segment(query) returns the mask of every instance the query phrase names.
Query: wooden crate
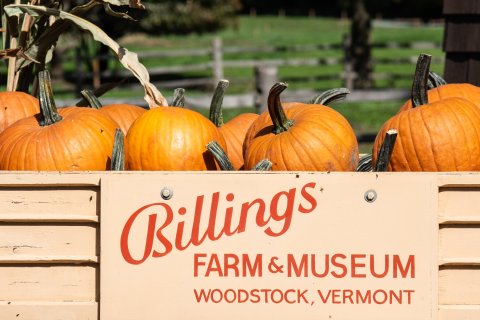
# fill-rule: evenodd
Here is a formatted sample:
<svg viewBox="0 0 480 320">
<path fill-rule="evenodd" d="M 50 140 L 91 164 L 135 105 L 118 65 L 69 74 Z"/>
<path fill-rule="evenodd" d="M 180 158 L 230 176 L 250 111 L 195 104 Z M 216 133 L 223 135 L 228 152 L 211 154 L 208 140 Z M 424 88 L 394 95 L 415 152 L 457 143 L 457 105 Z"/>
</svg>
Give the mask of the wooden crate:
<svg viewBox="0 0 480 320">
<path fill-rule="evenodd" d="M 92 174 L 1 174 L 0 183 L 0 319 L 98 319 L 99 282 L 99 231 L 100 175 Z"/>
<path fill-rule="evenodd" d="M 118 208 L 145 194 L 148 200 L 149 192 L 160 194 L 162 186 L 172 186 L 177 196 L 184 185 L 190 188 L 187 193 L 193 195 L 202 194 L 210 185 L 224 183 L 231 189 L 247 189 L 244 194 L 257 193 L 261 197 L 263 185 L 287 190 L 290 185 L 301 187 L 310 181 L 317 182 L 324 205 L 321 212 L 337 210 L 341 221 L 328 220 L 332 229 L 341 226 L 349 216 L 356 222 L 357 211 L 345 211 L 350 203 L 342 194 L 357 195 L 363 199 L 351 204 L 363 214 L 394 201 L 415 201 L 427 215 L 429 210 L 435 218 L 425 232 L 425 241 L 436 250 L 426 257 L 435 267 L 429 284 L 433 290 L 430 298 L 422 302 L 430 305 L 429 319 L 453 320 L 480 319 L 480 173 L 449 174 L 331 173 L 158 173 L 109 172 L 87 173 L 53 173 L 3 173 L 0 179 L 0 319 L 63 319 L 124 319 L 112 312 L 112 305 L 121 310 L 123 306 L 113 292 L 123 289 L 126 306 L 131 300 L 138 313 L 138 319 L 158 319 L 151 312 L 153 303 L 162 304 L 146 291 L 143 296 L 130 297 L 135 291 L 125 290 L 121 270 L 112 270 L 110 243 L 111 229 L 104 224 L 118 219 L 111 208 Z M 225 304 L 217 311 L 218 306 L 206 305 L 200 309 L 208 313 L 209 308 L 220 313 L 220 318 L 237 318 Z M 369 188 L 379 194 L 375 205 L 368 204 L 363 198 Z M 329 312 L 333 319 L 347 319 L 340 306 L 336 305 Z M 301 319 L 322 319 L 323 313 L 317 315 L 310 307 Z M 414 191 L 422 190 L 422 198 L 397 194 L 398 190 Z M 370 319 L 378 319 L 375 310 L 389 310 L 387 305 L 379 308 L 372 306 Z M 256 304 L 254 318 L 270 318 L 262 315 L 263 309 Z M 130 184 L 130 193 L 119 193 L 122 183 Z M 254 233 L 253 242 L 264 242 L 263 233 Z M 227 252 L 233 243 L 229 238 L 221 252 Z M 401 231 L 406 234 L 410 232 L 421 233 L 413 226 Z M 191 266 L 178 266 L 178 272 L 191 271 Z M 289 319 L 289 310 L 299 311 L 286 306 L 280 306 Z M 274 249 L 276 238 L 267 238 L 268 245 Z M 203 251 L 215 250 L 212 243 L 207 243 Z M 328 199 L 337 197 L 344 200 L 339 204 Z M 334 233 L 343 235 L 346 243 L 349 237 L 337 229 Z M 178 306 L 173 309 L 180 313 L 189 312 Z M 166 318 L 182 318 L 168 312 Z M 379 318 L 388 319 L 392 318 L 384 313 Z M 165 280 L 166 287 L 176 286 Z M 159 188 L 151 191 L 152 182 Z M 354 311 L 357 306 L 345 306 Z M 146 268 L 139 272 L 150 272 Z M 207 318 L 199 314 L 198 319 Z"/>
<path fill-rule="evenodd" d="M 440 319 L 454 320 L 459 319 L 480 319 L 480 192 L 480 180 L 478 174 L 465 174 L 461 175 L 439 175 L 439 198 L 438 202 L 439 232 L 439 301 Z"/>
</svg>

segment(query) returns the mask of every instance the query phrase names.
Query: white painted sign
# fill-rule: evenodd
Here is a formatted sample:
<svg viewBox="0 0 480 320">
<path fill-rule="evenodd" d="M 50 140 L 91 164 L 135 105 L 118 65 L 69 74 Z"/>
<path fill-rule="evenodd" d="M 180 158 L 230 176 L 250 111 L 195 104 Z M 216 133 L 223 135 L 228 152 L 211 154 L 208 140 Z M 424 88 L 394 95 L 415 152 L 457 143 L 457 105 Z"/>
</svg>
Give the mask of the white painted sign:
<svg viewBox="0 0 480 320">
<path fill-rule="evenodd" d="M 151 172 L 137 175 L 112 175 L 102 178 L 101 211 L 101 226 L 100 315 L 102 320 L 215 319 L 354 319 L 436 319 L 438 266 L 437 259 L 437 192 L 429 176 L 418 174 L 396 174 L 316 173 L 180 173 Z"/>
</svg>

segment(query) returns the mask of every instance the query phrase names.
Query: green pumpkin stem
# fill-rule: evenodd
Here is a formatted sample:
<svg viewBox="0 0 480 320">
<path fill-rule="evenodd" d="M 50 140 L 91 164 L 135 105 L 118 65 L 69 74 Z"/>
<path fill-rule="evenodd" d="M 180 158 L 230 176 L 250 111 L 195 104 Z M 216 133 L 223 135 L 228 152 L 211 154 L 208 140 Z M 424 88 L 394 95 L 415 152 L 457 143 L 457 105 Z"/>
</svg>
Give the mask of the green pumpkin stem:
<svg viewBox="0 0 480 320">
<path fill-rule="evenodd" d="M 373 171 L 372 160 L 372 155 L 370 154 L 365 154 L 361 156 L 360 157 L 359 162 L 356 169 L 357 172 L 369 172 Z"/>
<path fill-rule="evenodd" d="M 293 125 L 294 121 L 287 118 L 282 106 L 280 99 L 280 94 L 289 86 L 285 83 L 279 82 L 274 85 L 270 90 L 268 97 L 268 111 L 271 118 L 274 126 L 273 131 L 274 134 L 278 134 L 282 132 L 286 131 Z"/>
<path fill-rule="evenodd" d="M 431 89 L 436 88 L 443 85 L 446 85 L 447 83 L 441 76 L 434 72 L 430 71 L 428 77 L 428 89 Z"/>
<path fill-rule="evenodd" d="M 235 169 L 234 168 L 230 160 L 225 152 L 219 144 L 215 141 L 211 141 L 211 142 L 207 144 L 207 150 L 213 155 L 220 167 L 223 171 L 232 171 Z"/>
<path fill-rule="evenodd" d="M 50 75 L 48 71 L 45 70 L 38 73 L 39 90 L 40 112 L 41 116 L 40 125 L 45 126 L 51 125 L 62 120 L 62 118 L 59 114 L 53 98 Z"/>
<path fill-rule="evenodd" d="M 253 171 L 270 171 L 272 167 L 272 163 L 271 161 L 267 159 L 264 159 L 260 161 L 254 166 Z"/>
<path fill-rule="evenodd" d="M 335 88 L 326 91 L 320 94 L 308 102 L 311 104 L 318 104 L 328 106 L 333 103 L 336 102 L 340 101 L 345 100 L 346 96 L 350 93 L 350 90 L 346 88 Z"/>
<path fill-rule="evenodd" d="M 116 128 L 113 148 L 111 162 L 111 168 L 109 168 L 113 171 L 123 171 L 124 169 L 125 158 L 124 149 L 124 135 L 121 129 L 117 128 Z"/>
<path fill-rule="evenodd" d="M 95 95 L 92 90 L 86 89 L 85 89 L 81 91 L 82 98 L 83 97 L 87 102 L 88 106 L 94 109 L 99 109 L 103 106 L 102 105 L 99 99 Z"/>
<path fill-rule="evenodd" d="M 411 96 L 412 104 L 413 108 L 423 105 L 428 104 L 427 84 L 431 59 L 431 55 L 425 54 L 421 54 L 417 61 L 415 73 L 411 91 Z"/>
<path fill-rule="evenodd" d="M 383 172 L 387 171 L 390 160 L 394 147 L 398 131 L 393 129 L 387 131 L 385 138 L 383 142 L 379 151 L 376 163 L 373 171 L 378 172 Z"/>
<path fill-rule="evenodd" d="M 185 89 L 183 88 L 176 88 L 174 91 L 174 95 L 172 103 L 172 106 L 180 107 L 184 107 L 185 105 Z"/>
<path fill-rule="evenodd" d="M 224 123 L 223 116 L 223 110 L 222 106 L 225 93 L 226 90 L 229 85 L 229 81 L 222 78 L 218 83 L 213 95 L 211 102 L 209 112 L 210 110 L 209 118 L 217 127 L 221 127 Z"/>
</svg>

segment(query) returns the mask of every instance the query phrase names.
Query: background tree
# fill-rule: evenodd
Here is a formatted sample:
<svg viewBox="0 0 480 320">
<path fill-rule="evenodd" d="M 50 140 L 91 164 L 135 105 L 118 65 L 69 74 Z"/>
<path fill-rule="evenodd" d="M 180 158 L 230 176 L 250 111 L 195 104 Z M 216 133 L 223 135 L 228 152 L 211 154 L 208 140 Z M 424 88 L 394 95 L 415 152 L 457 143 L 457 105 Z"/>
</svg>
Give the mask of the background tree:
<svg viewBox="0 0 480 320">
<path fill-rule="evenodd" d="M 353 61 L 353 70 L 356 75 L 354 82 L 354 87 L 358 89 L 372 88 L 372 78 L 371 76 L 373 69 L 371 58 L 371 18 L 365 7 L 363 0 L 353 0 L 353 14 L 351 26 L 351 36 L 350 55 Z"/>
<path fill-rule="evenodd" d="M 128 14 L 134 19 L 124 19 L 120 24 L 117 16 L 109 14 L 102 8 L 96 8 L 96 11 L 91 15 L 91 19 L 104 30 L 113 38 L 118 38 L 130 32 L 143 32 L 156 35 L 173 34 L 203 33 L 217 31 L 236 22 L 237 14 L 241 8 L 241 0 L 165 0 L 161 1 L 155 0 L 143 0 L 142 2 L 145 6 L 146 10 L 137 10 L 129 8 L 114 7 L 115 12 Z"/>
</svg>

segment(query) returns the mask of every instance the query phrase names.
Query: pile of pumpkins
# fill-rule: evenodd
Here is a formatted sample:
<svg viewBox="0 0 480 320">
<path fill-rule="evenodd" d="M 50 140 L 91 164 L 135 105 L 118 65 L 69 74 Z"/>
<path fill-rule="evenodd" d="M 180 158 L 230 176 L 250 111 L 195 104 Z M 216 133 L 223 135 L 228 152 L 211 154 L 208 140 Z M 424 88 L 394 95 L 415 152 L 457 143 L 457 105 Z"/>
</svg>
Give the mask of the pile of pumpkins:
<svg viewBox="0 0 480 320">
<path fill-rule="evenodd" d="M 284 83 L 273 84 L 268 97 L 267 111 L 260 115 L 249 113 L 241 114 L 224 124 L 222 110 L 223 96 L 229 81 L 221 81 L 214 92 L 208 118 L 197 112 L 184 107 L 184 90 L 177 90 L 171 106 L 160 106 L 148 109 L 126 104 L 102 106 L 96 97 L 89 91 L 82 92 L 90 107 L 68 107 L 56 109 L 48 71 L 39 73 L 39 98 L 20 92 L 0 92 L 0 170 L 59 171 L 136 170 L 159 171 L 243 170 L 314 171 L 480 171 L 480 88 L 469 84 L 448 84 L 429 70 L 431 56 L 422 54 L 418 60 L 412 88 L 412 98 L 399 108 L 399 112 L 387 121 L 380 130 L 375 141 L 371 156 L 360 159 L 356 136 L 349 122 L 339 113 L 328 106 L 331 102 L 345 98 L 348 89 L 332 89 L 305 103 L 296 102 L 282 103 L 280 95 L 288 86 Z"/>
</svg>

